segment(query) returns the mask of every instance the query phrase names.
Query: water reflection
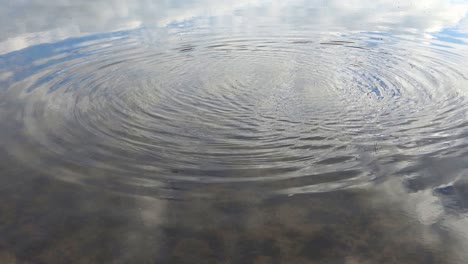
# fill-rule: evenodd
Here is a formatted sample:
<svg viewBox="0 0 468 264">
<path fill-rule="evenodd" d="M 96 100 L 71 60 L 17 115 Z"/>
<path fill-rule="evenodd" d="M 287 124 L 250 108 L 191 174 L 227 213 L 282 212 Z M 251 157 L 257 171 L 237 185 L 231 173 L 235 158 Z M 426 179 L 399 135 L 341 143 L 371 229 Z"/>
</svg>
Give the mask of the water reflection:
<svg viewBox="0 0 468 264">
<path fill-rule="evenodd" d="M 467 148 L 468 4 L 463 1 L 428 1 L 421 3 L 396 3 L 392 1 L 295 1 L 284 3 L 277 1 L 53 1 L 15 1 L 0 9 L 0 74 L 0 175 L 0 263 L 457 263 L 465 263 L 468 238 L 466 226 L 468 153 Z"/>
<path fill-rule="evenodd" d="M 465 1 L 448 1 L 438 0 L 418 2 L 396 2 L 387 0 L 371 1 L 362 0 L 344 3 L 338 0 L 330 1 L 310 1 L 298 0 L 285 2 L 277 1 L 244 0 L 240 1 L 189 0 L 179 1 L 131 1 L 127 0 L 111 1 L 104 0 L 94 1 L 54 1 L 52 5 L 48 0 L 32 0 L 28 1 L 8 1 L 0 11 L 0 40 L 4 42 L 0 46 L 3 53 L 28 47 L 35 44 L 52 42 L 93 33 L 99 33 L 144 27 L 155 29 L 168 28 L 178 26 L 199 28 L 217 26 L 226 30 L 244 32 L 259 26 L 284 25 L 292 25 L 300 27 L 309 27 L 326 31 L 337 32 L 347 30 L 397 32 L 401 31 L 417 33 L 439 32 L 450 28 L 465 30 L 468 25 L 466 15 L 468 7 Z M 12 19 L 16 22 L 11 24 Z M 55 14 L 50 16 L 45 14 Z"/>
</svg>

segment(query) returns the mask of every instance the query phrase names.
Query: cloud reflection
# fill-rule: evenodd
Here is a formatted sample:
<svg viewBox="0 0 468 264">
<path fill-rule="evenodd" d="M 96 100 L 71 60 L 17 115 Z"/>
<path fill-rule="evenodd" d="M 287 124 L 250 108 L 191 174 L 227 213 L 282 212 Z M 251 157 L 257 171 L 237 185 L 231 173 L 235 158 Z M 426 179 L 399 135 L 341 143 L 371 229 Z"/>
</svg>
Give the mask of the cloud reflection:
<svg viewBox="0 0 468 264">
<path fill-rule="evenodd" d="M 92 33 L 101 33 L 144 26 L 148 28 L 166 27 L 181 21 L 194 20 L 214 26 L 227 25 L 231 27 L 237 23 L 243 25 L 282 24 L 288 26 L 319 27 L 318 30 L 331 31 L 329 30 L 344 31 L 350 30 L 367 31 L 381 30 L 386 31 L 435 32 L 454 27 L 460 30 L 466 30 L 467 2 L 435 0 L 419 2 L 398 2 L 387 0 L 372 1 L 368 0 L 358 0 L 345 2 L 336 0 L 330 1 L 317 0 L 313 1 L 297 0 L 293 1 L 231 0 L 226 1 L 204 0 L 163 1 L 125 0 L 110 1 L 106 0 L 91 1 L 45 0 L 15 1 L 3 0 L 3 4 L 0 13 L 0 51 L 3 53 L 42 43 L 48 43 Z"/>
</svg>

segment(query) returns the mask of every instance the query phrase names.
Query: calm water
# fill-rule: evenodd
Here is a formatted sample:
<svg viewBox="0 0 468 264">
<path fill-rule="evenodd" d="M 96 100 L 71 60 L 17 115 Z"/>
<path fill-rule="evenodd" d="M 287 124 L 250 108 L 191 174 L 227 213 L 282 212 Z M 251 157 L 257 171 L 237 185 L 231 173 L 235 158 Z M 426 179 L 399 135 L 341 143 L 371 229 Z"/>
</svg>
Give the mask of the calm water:
<svg viewBox="0 0 468 264">
<path fill-rule="evenodd" d="M 0 264 L 108 263 L 234 263 L 245 264 L 281 263 L 368 264 L 379 263 L 464 264 L 468 260 L 468 1 L 435 0 L 415 2 L 380 0 L 332 1 L 194 0 L 80 0 L 0 0 Z"/>
</svg>

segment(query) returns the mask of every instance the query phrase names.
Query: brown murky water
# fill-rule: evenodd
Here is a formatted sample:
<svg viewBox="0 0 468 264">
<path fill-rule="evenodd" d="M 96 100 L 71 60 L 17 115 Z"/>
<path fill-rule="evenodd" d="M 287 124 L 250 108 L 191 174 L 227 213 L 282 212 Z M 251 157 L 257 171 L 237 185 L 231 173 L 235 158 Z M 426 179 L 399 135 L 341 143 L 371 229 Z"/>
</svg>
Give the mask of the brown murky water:
<svg viewBox="0 0 468 264">
<path fill-rule="evenodd" d="M 134 1 L 5 1 L 0 9 L 0 253 L 0 263 L 349 263 L 466 263 L 468 243 L 468 45 L 468 3 L 464 1 L 423 1 L 419 3 L 395 3 L 391 1 L 289 1 Z"/>
</svg>

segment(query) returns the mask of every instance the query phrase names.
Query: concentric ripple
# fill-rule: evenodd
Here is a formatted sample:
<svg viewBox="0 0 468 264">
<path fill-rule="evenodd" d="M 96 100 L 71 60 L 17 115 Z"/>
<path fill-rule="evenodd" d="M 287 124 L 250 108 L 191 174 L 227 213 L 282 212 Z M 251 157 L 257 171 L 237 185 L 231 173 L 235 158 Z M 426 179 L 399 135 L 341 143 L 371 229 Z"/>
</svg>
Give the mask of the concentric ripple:
<svg viewBox="0 0 468 264">
<path fill-rule="evenodd" d="M 465 161 L 468 132 L 467 109 L 468 68 L 465 44 L 447 43 L 434 39 L 360 32 L 344 35 L 315 32 L 300 32 L 272 35 L 225 34 L 221 31 L 197 32 L 187 35 L 177 33 L 156 43 L 146 40 L 144 30 L 140 29 L 93 39 L 83 38 L 71 47 L 55 43 L 42 47 L 48 51 L 27 66 L 21 63 L 21 57 L 35 51 L 31 48 L 5 55 L 1 59 L 15 72 L 3 74 L 0 104 L 2 124 L 10 129 L 2 131 L 6 146 L 12 156 L 30 166 L 47 169 L 44 174 L 83 184 L 105 180 L 110 188 L 127 191 L 134 187 L 140 187 L 151 193 L 158 191 L 161 182 L 239 183 L 266 185 L 281 193 L 322 192 L 362 185 L 382 178 L 397 175 L 428 158 L 451 155 Z M 457 53 L 450 52 L 456 45 Z"/>
</svg>

